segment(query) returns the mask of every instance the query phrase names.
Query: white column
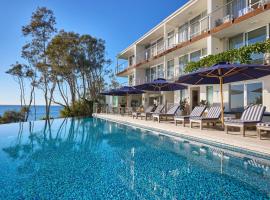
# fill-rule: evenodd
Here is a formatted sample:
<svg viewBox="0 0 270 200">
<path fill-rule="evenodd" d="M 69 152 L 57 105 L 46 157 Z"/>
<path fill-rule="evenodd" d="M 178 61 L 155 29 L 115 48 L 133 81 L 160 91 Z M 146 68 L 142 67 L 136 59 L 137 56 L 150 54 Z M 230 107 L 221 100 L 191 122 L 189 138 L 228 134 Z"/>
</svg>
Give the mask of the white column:
<svg viewBox="0 0 270 200">
<path fill-rule="evenodd" d="M 209 55 L 216 54 L 220 53 L 224 51 L 224 40 L 217 38 L 213 36 L 208 36 L 207 39 L 207 54 Z"/>
</svg>

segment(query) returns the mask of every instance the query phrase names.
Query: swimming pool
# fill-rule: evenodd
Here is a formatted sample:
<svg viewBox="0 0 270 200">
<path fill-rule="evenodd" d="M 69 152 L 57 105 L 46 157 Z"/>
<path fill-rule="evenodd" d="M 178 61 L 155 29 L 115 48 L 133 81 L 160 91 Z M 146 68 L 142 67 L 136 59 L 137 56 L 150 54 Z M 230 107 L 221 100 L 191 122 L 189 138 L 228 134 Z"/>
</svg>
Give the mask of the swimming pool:
<svg viewBox="0 0 270 200">
<path fill-rule="evenodd" d="M 270 195 L 270 161 L 265 158 L 260 158 L 237 152 L 222 149 L 209 145 L 183 139 L 175 140 L 169 137 L 158 135 L 158 133 L 95 118 L 87 118 L 83 119 L 58 119 L 47 123 L 40 121 L 18 124 L 0 125 L 0 199 L 257 199 L 269 199 Z"/>
</svg>

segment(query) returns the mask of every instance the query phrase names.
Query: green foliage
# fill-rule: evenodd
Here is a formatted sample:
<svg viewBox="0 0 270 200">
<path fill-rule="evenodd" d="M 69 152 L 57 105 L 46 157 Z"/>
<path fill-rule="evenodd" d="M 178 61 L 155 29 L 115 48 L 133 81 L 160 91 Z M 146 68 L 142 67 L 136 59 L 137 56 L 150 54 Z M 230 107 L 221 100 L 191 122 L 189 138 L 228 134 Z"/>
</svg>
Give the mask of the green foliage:
<svg viewBox="0 0 270 200">
<path fill-rule="evenodd" d="M 19 122 L 24 122 L 25 120 L 25 115 L 27 111 L 28 113 L 29 109 L 26 107 L 22 107 L 20 111 L 19 112 L 15 111 L 7 111 L 2 115 L 4 116 L 0 116 L 0 124 L 12 123 Z"/>
<path fill-rule="evenodd" d="M 270 40 L 268 40 L 264 42 L 260 42 L 252 45 L 246 46 L 244 46 L 238 49 L 233 49 L 214 55 L 210 55 L 201 59 L 200 61 L 196 62 L 190 62 L 186 65 L 185 70 L 186 73 L 189 73 L 205 67 L 209 67 L 217 63 L 222 62 L 227 62 L 234 63 L 236 62 L 248 64 L 252 62 L 251 55 L 254 53 L 265 53 L 270 51 Z"/>
<path fill-rule="evenodd" d="M 199 104 L 201 106 L 209 106 L 209 103 L 205 100 L 201 100 Z"/>
<path fill-rule="evenodd" d="M 188 103 L 186 98 L 182 100 L 180 100 L 180 109 L 181 111 L 185 111 L 187 107 Z"/>
<path fill-rule="evenodd" d="M 60 113 L 62 118 L 63 117 L 88 117 L 92 116 L 93 110 L 93 101 L 83 100 L 79 100 L 81 101 L 76 101 L 72 106 L 68 107 L 66 106 Z"/>
</svg>

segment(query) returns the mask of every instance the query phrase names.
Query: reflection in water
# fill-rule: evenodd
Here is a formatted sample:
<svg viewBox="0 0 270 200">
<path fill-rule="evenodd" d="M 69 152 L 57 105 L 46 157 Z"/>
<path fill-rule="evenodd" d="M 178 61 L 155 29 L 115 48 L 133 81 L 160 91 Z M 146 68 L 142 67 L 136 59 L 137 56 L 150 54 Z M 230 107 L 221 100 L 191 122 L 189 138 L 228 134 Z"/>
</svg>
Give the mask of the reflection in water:
<svg viewBox="0 0 270 200">
<path fill-rule="evenodd" d="M 221 149 L 207 145 L 184 140 L 177 141 L 165 136 L 153 135 L 146 131 L 98 119 L 68 119 L 16 124 L 19 128 L 15 139 L 0 144 L 3 153 L 0 154 L 0 166 L 3 171 L 0 175 L 0 198 L 11 199 L 20 199 L 24 198 L 39 199 L 71 198 L 98 199 L 177 199 L 181 198 L 186 199 L 203 198 L 208 199 L 219 198 L 247 198 L 251 199 L 266 198 L 269 194 L 270 182 L 269 161 L 242 154 Z M 0 126 L 0 134 L 4 131 Z"/>
</svg>

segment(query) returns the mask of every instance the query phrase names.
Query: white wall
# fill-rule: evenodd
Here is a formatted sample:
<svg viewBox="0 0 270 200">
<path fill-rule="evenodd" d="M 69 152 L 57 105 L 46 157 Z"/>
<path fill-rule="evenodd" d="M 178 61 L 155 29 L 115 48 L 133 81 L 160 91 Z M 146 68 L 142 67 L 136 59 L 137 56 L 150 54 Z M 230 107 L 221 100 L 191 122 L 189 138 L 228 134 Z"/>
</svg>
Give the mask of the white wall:
<svg viewBox="0 0 270 200">
<path fill-rule="evenodd" d="M 269 79 L 270 81 L 270 76 L 266 76 L 268 77 L 265 77 L 261 79 L 263 84 L 263 103 L 266 107 L 266 111 L 269 112 L 270 112 L 270 83 Z"/>
<path fill-rule="evenodd" d="M 208 55 L 221 53 L 222 52 L 225 50 L 224 45 L 225 47 L 224 42 L 224 40 L 222 40 L 211 35 L 207 37 L 207 53 Z"/>
<path fill-rule="evenodd" d="M 134 69 L 134 73 L 135 71 L 134 75 L 135 81 L 135 85 L 139 85 L 144 83 L 146 78 L 145 75 L 145 69 L 143 68 L 139 68 L 141 69 Z"/>
</svg>

